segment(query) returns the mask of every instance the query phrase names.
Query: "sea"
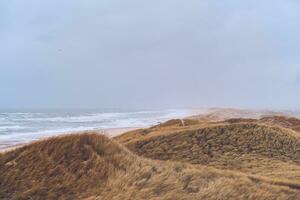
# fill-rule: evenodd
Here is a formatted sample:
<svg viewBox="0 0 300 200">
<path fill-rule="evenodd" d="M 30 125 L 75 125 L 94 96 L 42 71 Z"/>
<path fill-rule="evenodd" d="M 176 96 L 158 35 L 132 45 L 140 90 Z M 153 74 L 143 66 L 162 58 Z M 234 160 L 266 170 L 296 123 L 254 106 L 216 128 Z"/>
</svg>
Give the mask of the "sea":
<svg viewBox="0 0 300 200">
<path fill-rule="evenodd" d="M 169 109 L 165 110 L 152 110 L 118 111 L 63 111 L 31 112 L 0 112 L 0 149 L 4 149 L 8 147 L 33 141 L 41 138 L 73 132 L 89 130 L 102 130 L 122 128 L 136 128 L 147 127 L 175 118 L 182 118 L 191 115 L 191 110 L 185 109 Z"/>
</svg>

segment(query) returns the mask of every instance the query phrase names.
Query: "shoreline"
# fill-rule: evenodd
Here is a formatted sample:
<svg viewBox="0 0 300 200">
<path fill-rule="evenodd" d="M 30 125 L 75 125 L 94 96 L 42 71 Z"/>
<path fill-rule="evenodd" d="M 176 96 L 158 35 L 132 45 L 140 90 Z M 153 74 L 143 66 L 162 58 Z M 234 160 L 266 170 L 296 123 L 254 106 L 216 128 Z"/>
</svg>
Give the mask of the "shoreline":
<svg viewBox="0 0 300 200">
<path fill-rule="evenodd" d="M 32 143 L 32 142 L 44 139 L 51 137 L 59 136 L 67 134 L 78 134 L 83 133 L 89 131 L 97 132 L 97 133 L 106 135 L 107 137 L 112 138 L 122 134 L 126 132 L 142 128 L 147 128 L 156 124 L 153 124 L 148 126 L 132 127 L 112 128 L 103 129 L 99 128 L 100 129 L 89 129 L 76 131 L 76 130 L 72 131 L 60 132 L 54 133 L 50 135 L 46 135 L 39 137 L 30 139 L 27 141 L 9 139 L 0 141 L 0 153 L 12 150 L 23 146 Z M 186 114 L 180 117 L 176 117 L 177 118 L 184 118 L 196 115 L 208 113 L 208 109 L 202 108 L 194 108 L 192 109 L 186 109 Z M 163 123 L 163 122 L 174 118 L 174 117 L 170 117 L 170 118 L 159 122 L 159 123 Z"/>
<path fill-rule="evenodd" d="M 54 133 L 56 134 L 47 135 L 34 139 L 33 139 L 26 141 L 17 141 L 9 140 L 0 141 L 0 153 L 6 152 L 23 146 L 31 143 L 36 141 L 46 139 L 50 137 L 54 137 L 63 135 L 68 134 L 78 134 L 83 133 L 89 131 L 96 132 L 100 134 L 103 134 L 110 138 L 112 138 L 127 132 L 130 131 L 142 128 L 147 128 L 156 124 L 153 124 L 149 126 L 139 127 L 124 127 L 120 128 L 94 129 L 81 130 L 79 131 L 73 130 L 75 131 L 60 132 Z M 186 112 L 185 116 L 177 117 L 175 118 L 181 118 L 183 119 L 198 115 L 208 114 L 210 110 L 207 108 L 189 108 L 191 109 L 186 109 L 187 113 Z M 158 123 L 163 123 L 163 122 L 171 119 L 175 119 L 172 116 L 171 118 L 161 121 Z"/>
<path fill-rule="evenodd" d="M 75 131 L 77 130 L 62 132 L 57 132 L 53 134 L 49 135 L 45 135 L 41 137 L 35 138 L 33 138 L 27 141 L 9 139 L 0 141 L 0 153 L 6 152 L 23 146 L 31 143 L 36 141 L 46 139 L 50 137 L 55 137 L 64 135 L 69 134 L 80 134 L 86 132 L 95 132 L 99 134 L 103 134 L 110 138 L 113 138 L 124 133 L 138 129 L 145 128 L 147 128 L 154 125 L 155 124 L 153 124 L 149 126 L 131 127 L 114 128 L 100 129 L 91 129 L 81 130 Z M 184 116 L 177 118 L 185 119 L 202 117 L 210 113 L 216 114 L 225 113 L 225 117 L 230 118 L 234 117 L 238 118 L 247 116 L 248 118 L 252 118 L 246 115 L 249 114 L 244 112 L 249 110 L 236 109 L 226 108 L 220 109 L 222 108 L 195 108 L 193 109 L 189 109 L 187 114 Z M 292 115 L 289 113 L 283 113 L 282 111 L 281 115 L 287 115 L 293 117 L 298 117 L 300 116 Z M 251 112 L 260 113 L 256 111 L 254 111 Z M 171 119 L 175 118 L 170 118 L 170 119 L 166 119 L 166 121 Z M 162 123 L 165 121 L 162 121 L 158 123 Z M 275 115 L 278 114 L 276 111 Z"/>
<path fill-rule="evenodd" d="M 8 141 L 0 141 L 0 153 L 6 152 L 14 149 L 19 148 L 23 146 L 39 140 L 48 139 L 46 138 L 60 136 L 70 134 L 80 134 L 86 132 L 96 132 L 99 134 L 103 134 L 110 138 L 112 138 L 127 132 L 138 129 L 142 128 L 146 128 L 144 127 L 125 127 L 123 128 L 116 128 L 102 129 L 86 130 L 80 131 L 60 132 L 59 134 L 59 132 L 54 135 L 42 137 L 40 138 L 31 140 L 27 142 L 24 142 L 16 143 L 12 141 L 6 140 Z"/>
</svg>

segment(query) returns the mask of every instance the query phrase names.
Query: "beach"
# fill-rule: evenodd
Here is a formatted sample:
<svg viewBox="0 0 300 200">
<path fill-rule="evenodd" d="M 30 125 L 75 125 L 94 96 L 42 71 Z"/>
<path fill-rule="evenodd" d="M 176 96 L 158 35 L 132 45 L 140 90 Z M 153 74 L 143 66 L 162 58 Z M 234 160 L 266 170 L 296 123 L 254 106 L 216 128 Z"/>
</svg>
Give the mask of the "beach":
<svg viewBox="0 0 300 200">
<path fill-rule="evenodd" d="M 76 134 L 81 134 L 87 132 L 92 132 L 105 135 L 109 137 L 110 138 L 112 138 L 127 132 L 141 128 L 143 127 L 131 127 L 125 128 L 127 127 L 123 128 L 117 128 L 92 130 L 78 131 L 69 132 L 57 133 L 49 137 L 61 136 L 59 135 Z M 6 140 L 8 141 L 0 141 L 0 152 L 4 152 L 12 150 L 23 146 L 31 143 L 38 140 L 50 138 L 45 136 L 38 139 L 25 142 L 15 143 L 17 142 Z"/>
<path fill-rule="evenodd" d="M 68 134 L 78 134 L 86 132 L 94 132 L 105 135 L 111 138 L 115 137 L 126 132 L 141 128 L 148 128 L 171 119 L 181 119 L 188 118 L 195 119 L 204 117 L 204 118 L 212 120 L 223 120 L 227 118 L 253 118 L 254 115 L 256 118 L 264 114 L 271 114 L 271 112 L 240 110 L 236 109 L 200 108 L 191 108 L 187 109 L 179 109 L 163 110 L 159 111 L 155 110 L 147 111 L 109 112 L 96 112 L 56 113 L 0 113 L 0 151 L 5 151 L 19 147 L 41 139 Z"/>
<path fill-rule="evenodd" d="M 205 112 L 204 110 L 196 109 L 170 109 L 168 110 L 150 110 L 128 111 L 90 111 L 40 112 L 0 112 L 0 151 L 4 151 L 24 145 L 38 140 L 61 135 L 82 133 L 88 131 L 106 135 L 111 138 L 129 131 L 140 128 L 147 128 L 171 119 L 182 118 Z"/>
</svg>

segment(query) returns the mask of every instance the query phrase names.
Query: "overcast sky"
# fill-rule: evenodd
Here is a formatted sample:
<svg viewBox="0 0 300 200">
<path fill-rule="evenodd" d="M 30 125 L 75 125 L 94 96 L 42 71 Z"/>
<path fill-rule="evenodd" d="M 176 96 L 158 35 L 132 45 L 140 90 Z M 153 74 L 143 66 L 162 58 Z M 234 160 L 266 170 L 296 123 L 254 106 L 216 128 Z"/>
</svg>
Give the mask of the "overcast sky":
<svg viewBox="0 0 300 200">
<path fill-rule="evenodd" d="M 157 108 L 198 106 L 202 107 L 213 106 L 274 108 L 300 108 L 300 2 L 296 0 L 251 0 L 247 1 L 233 0 L 226 1 L 214 0 L 190 0 L 186 1 L 168 0 L 143 1 L 139 0 L 43 0 L 0 0 L 0 108 Z"/>
</svg>

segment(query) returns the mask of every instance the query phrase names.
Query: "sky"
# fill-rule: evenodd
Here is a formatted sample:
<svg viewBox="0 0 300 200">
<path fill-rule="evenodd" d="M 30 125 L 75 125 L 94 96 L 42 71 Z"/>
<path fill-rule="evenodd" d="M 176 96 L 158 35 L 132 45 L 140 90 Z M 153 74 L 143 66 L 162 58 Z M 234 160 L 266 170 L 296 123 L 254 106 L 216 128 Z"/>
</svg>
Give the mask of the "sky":
<svg viewBox="0 0 300 200">
<path fill-rule="evenodd" d="M 169 0 L 142 1 L 138 0 L 51 0 L 46 1 L 34 0 L 0 0 L 0 109 L 78 108 L 155 108 L 194 107 L 232 107 L 255 108 L 300 108 L 300 2 L 296 0 L 251 0 L 247 1 L 231 0 L 226 1 L 212 0 L 191 0 L 187 1 Z"/>
</svg>

